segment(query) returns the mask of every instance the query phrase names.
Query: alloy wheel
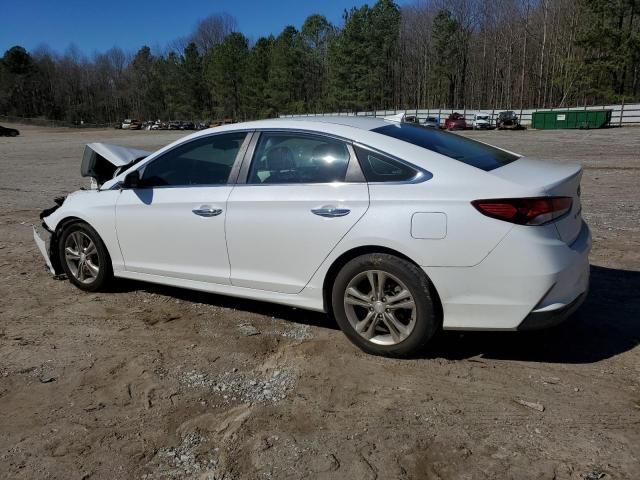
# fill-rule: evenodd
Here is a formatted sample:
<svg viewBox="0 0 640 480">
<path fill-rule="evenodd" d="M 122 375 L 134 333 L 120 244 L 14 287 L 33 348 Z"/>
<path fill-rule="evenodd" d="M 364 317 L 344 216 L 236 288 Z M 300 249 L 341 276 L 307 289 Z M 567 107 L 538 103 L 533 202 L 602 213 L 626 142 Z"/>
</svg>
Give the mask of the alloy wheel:
<svg viewBox="0 0 640 480">
<path fill-rule="evenodd" d="M 64 250 L 65 260 L 70 271 L 77 280 L 85 284 L 89 284 L 95 281 L 100 271 L 100 265 L 98 251 L 94 242 L 89 236 L 81 231 L 75 231 L 69 234 L 65 242 L 65 248 Z"/>
<path fill-rule="evenodd" d="M 382 345 L 394 345 L 400 343 L 409 336 L 415 327 L 416 319 L 416 305 L 413 297 L 406 285 L 395 276 L 382 270 L 369 270 L 358 274 L 349 282 L 344 294 L 344 306 L 347 317 L 351 325 L 360 336 L 375 344 Z"/>
</svg>

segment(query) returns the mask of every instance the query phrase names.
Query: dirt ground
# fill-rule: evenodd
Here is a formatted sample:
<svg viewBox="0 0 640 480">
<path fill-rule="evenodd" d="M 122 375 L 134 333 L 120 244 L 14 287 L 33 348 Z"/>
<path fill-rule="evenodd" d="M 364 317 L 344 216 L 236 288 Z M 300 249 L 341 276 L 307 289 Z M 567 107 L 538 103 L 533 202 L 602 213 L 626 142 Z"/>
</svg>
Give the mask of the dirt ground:
<svg viewBox="0 0 640 480">
<path fill-rule="evenodd" d="M 442 332 L 420 360 L 393 360 L 362 354 L 324 314 L 121 280 L 109 293 L 88 294 L 49 276 L 30 235 L 40 210 L 53 204 L 51 199 L 88 183 L 78 175 L 83 145 L 96 140 L 153 149 L 180 137 L 180 133 L 21 128 L 20 138 L 0 138 L 0 391 L 0 477 L 24 479 L 127 479 L 131 478 L 276 479 L 287 478 L 390 479 L 639 479 L 640 467 L 640 128 L 582 131 L 468 132 L 470 136 L 533 156 L 561 161 L 579 161 L 586 167 L 582 186 L 585 217 L 593 230 L 592 287 L 588 301 L 569 322 L 553 330 L 531 334 Z"/>
</svg>

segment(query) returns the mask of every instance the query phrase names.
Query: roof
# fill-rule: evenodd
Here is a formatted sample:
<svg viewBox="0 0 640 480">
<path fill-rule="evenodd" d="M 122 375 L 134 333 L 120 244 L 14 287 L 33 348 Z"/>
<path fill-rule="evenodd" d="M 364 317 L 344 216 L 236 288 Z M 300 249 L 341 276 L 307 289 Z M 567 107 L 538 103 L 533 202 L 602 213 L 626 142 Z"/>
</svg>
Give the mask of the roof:
<svg viewBox="0 0 640 480">
<path fill-rule="evenodd" d="M 290 122 L 316 124 L 326 124 L 341 125 L 356 128 L 363 130 L 372 130 L 390 123 L 380 118 L 360 116 L 344 116 L 313 116 L 285 117 L 247 122 L 246 125 L 258 128 L 267 128 L 276 126 L 280 124 L 292 124 Z"/>
<path fill-rule="evenodd" d="M 223 125 L 199 131 L 180 139 L 176 143 L 210 134 L 214 131 L 221 133 L 227 131 L 259 129 L 295 129 L 322 132 L 350 138 L 361 138 L 363 134 L 367 133 L 375 129 L 395 122 L 380 118 L 359 116 L 348 116 L 321 116 L 287 117 L 250 121 Z M 379 135 L 374 132 L 370 135 Z"/>
<path fill-rule="evenodd" d="M 385 119 L 368 116 L 313 116 L 311 117 L 295 117 L 289 118 L 289 120 L 304 121 L 319 123 L 328 123 L 349 126 L 365 130 L 372 130 L 390 123 L 384 120 Z"/>
</svg>

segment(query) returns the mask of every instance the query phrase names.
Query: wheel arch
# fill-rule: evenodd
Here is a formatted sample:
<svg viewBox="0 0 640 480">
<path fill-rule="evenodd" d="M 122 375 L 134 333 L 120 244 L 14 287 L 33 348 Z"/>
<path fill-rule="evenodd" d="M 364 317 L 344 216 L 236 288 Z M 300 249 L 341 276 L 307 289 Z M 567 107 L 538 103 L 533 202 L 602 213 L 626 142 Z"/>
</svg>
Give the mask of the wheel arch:
<svg viewBox="0 0 640 480">
<path fill-rule="evenodd" d="M 73 216 L 69 216 L 60 220 L 57 224 L 55 230 L 56 235 L 60 236 L 59 235 L 66 226 L 72 223 L 83 222 L 81 223 L 86 223 L 90 225 L 87 221 L 79 217 Z"/>
<path fill-rule="evenodd" d="M 353 248 L 344 252 L 333 261 L 324 278 L 322 291 L 324 310 L 329 316 L 333 316 L 333 311 L 331 299 L 331 294 L 332 286 L 338 273 L 348 262 L 357 257 L 362 255 L 374 253 L 382 253 L 396 256 L 417 266 L 420 270 L 424 272 L 417 262 L 400 252 L 391 248 L 377 245 L 367 245 Z M 440 322 L 442 321 L 443 315 L 442 303 L 440 297 L 434 284 L 429 275 L 425 272 L 428 279 L 432 297 L 435 301 L 435 308 Z"/>
<path fill-rule="evenodd" d="M 58 243 L 63 230 L 70 225 L 76 223 L 83 223 L 89 226 L 95 233 L 103 244 L 106 251 L 111 268 L 113 269 L 111 252 L 95 227 L 91 225 L 91 223 L 84 219 L 76 216 L 68 216 L 58 221 L 57 225 L 52 233 L 50 248 L 50 259 L 56 272 L 62 272 L 63 270 L 61 260 L 58 254 Z"/>
</svg>

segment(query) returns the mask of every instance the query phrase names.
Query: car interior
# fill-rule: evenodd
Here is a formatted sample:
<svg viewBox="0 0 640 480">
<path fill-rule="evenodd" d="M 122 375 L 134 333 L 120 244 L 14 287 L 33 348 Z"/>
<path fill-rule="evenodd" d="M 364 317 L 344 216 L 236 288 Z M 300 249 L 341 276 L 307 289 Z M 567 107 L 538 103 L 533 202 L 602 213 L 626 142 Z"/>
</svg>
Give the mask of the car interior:
<svg viewBox="0 0 640 480">
<path fill-rule="evenodd" d="M 344 180 L 349 160 L 349 155 L 345 145 L 337 142 L 301 137 L 265 135 L 259 143 L 249 175 L 249 183 L 254 184 L 291 183 L 326 183 Z"/>
<path fill-rule="evenodd" d="M 149 187 L 180 185 L 217 185 L 226 183 L 238 152 L 246 135 L 246 133 L 241 134 L 221 135 L 191 142 L 182 148 L 178 148 L 153 161 L 145 167 L 142 180 L 142 186 Z"/>
</svg>

